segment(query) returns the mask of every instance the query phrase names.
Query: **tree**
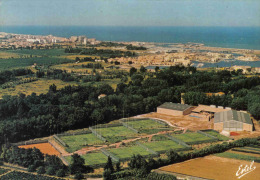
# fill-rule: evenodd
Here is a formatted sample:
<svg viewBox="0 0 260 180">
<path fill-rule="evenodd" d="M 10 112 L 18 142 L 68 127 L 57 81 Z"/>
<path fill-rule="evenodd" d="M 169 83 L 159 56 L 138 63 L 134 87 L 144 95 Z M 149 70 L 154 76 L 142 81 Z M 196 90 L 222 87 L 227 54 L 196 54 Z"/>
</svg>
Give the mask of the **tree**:
<svg viewBox="0 0 260 180">
<path fill-rule="evenodd" d="M 130 76 L 131 76 L 138 71 L 137 70 L 137 69 L 133 67 L 130 69 Z"/>
<path fill-rule="evenodd" d="M 45 172 L 45 168 L 42 166 L 41 166 L 37 169 L 37 173 L 40 174 L 44 174 Z"/>
<path fill-rule="evenodd" d="M 143 73 L 145 73 L 147 69 L 143 66 L 140 67 L 140 72 Z"/>
<path fill-rule="evenodd" d="M 80 156 L 77 154 L 73 154 L 72 157 L 72 162 L 69 166 L 69 169 L 71 174 L 82 173 L 86 172 L 87 168 L 84 164 L 85 164 L 85 160 Z"/>
<path fill-rule="evenodd" d="M 160 68 L 157 66 L 155 68 L 155 72 L 158 72 Z"/>
<path fill-rule="evenodd" d="M 117 172 L 121 170 L 121 167 L 120 162 L 119 160 L 116 164 L 116 170 Z"/>
<path fill-rule="evenodd" d="M 110 170 L 111 174 L 112 173 L 114 172 L 114 168 L 112 162 L 112 160 L 110 156 L 108 156 L 108 159 L 106 164 L 104 168 L 104 170 Z"/>
<path fill-rule="evenodd" d="M 78 58 L 77 56 L 75 59 L 76 62 L 79 62 L 80 60 L 79 56 Z"/>
</svg>

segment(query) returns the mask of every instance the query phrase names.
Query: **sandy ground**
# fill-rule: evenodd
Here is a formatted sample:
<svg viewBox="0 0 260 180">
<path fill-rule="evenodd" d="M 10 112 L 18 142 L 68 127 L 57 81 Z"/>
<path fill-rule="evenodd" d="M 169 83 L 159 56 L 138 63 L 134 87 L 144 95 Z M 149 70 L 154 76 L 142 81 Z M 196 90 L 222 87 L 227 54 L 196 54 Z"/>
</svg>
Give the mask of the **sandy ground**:
<svg viewBox="0 0 260 180">
<path fill-rule="evenodd" d="M 200 118 L 192 117 L 188 115 L 184 116 L 173 116 L 162 114 L 157 113 L 155 112 L 151 112 L 153 113 L 143 114 L 142 117 L 148 117 L 153 118 L 162 119 L 170 123 L 174 126 L 181 127 L 184 129 L 188 129 L 192 131 L 207 129 L 212 129 L 213 127 L 213 123 L 212 121 L 208 121 L 208 117 L 206 116 L 201 116 Z"/>
<path fill-rule="evenodd" d="M 27 145 L 19 146 L 19 148 L 23 148 L 27 149 L 30 148 L 34 148 L 34 147 L 40 150 L 43 154 L 54 155 L 58 155 L 60 154 L 55 148 L 50 145 L 52 144 L 46 143 L 39 143 L 41 144 L 37 144 Z"/>
<path fill-rule="evenodd" d="M 244 168 L 247 164 L 249 167 L 251 162 L 245 161 L 226 158 L 218 157 L 210 155 L 206 157 L 189 160 L 181 163 L 177 163 L 172 165 L 166 166 L 159 169 L 160 170 L 168 172 L 173 172 L 182 174 L 186 174 L 192 176 L 200 177 L 204 178 L 220 180 L 227 180 L 238 179 L 237 175 L 236 177 L 236 172 L 237 172 L 240 165 L 243 165 Z M 256 163 L 252 164 L 257 168 L 240 178 L 242 180 L 254 180 L 259 179 L 260 175 L 260 163 Z"/>
</svg>

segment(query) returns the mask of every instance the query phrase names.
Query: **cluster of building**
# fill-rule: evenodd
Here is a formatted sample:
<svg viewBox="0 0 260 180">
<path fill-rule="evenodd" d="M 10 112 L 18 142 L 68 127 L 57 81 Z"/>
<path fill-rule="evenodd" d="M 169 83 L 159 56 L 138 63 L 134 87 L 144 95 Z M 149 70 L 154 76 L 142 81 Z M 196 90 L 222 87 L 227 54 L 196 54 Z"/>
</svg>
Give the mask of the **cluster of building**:
<svg viewBox="0 0 260 180">
<path fill-rule="evenodd" d="M 157 107 L 157 113 L 175 116 L 179 116 L 188 115 L 192 113 L 194 114 L 198 114 L 197 118 L 198 116 L 199 118 L 199 114 L 205 114 L 209 115 L 208 121 L 213 121 L 214 129 L 215 130 L 222 132 L 222 131 L 226 132 L 239 131 L 253 131 L 253 124 L 249 114 L 247 112 L 241 111 L 232 110 L 232 109 L 228 107 L 226 108 L 219 106 L 217 107 L 214 105 L 209 106 L 203 105 L 196 106 L 196 107 L 185 104 L 180 104 L 168 102 L 165 103 Z"/>
<path fill-rule="evenodd" d="M 85 45 L 89 44 L 94 45 L 98 44 L 101 42 L 93 38 L 88 39 L 86 36 L 73 36 L 70 38 L 59 37 L 51 35 L 44 36 L 40 35 L 33 35 L 15 34 L 0 32 L 0 49 L 11 49 L 28 48 L 32 49 L 38 47 L 43 47 L 53 46 L 54 44 L 65 45 L 73 45 L 78 44 Z"/>
</svg>

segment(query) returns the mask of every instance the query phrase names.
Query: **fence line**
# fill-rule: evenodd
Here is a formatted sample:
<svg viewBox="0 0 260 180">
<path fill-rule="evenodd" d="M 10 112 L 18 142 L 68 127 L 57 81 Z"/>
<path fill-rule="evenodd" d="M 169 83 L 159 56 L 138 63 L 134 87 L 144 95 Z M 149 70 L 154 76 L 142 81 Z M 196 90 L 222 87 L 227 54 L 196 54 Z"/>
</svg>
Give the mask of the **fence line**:
<svg viewBox="0 0 260 180">
<path fill-rule="evenodd" d="M 94 135 L 103 141 L 106 142 L 107 140 L 95 130 L 91 127 L 89 127 L 89 128 Z"/>
<path fill-rule="evenodd" d="M 61 139 L 56 135 L 53 135 L 54 140 L 56 140 L 56 142 L 57 142 L 63 146 L 66 147 L 68 147 L 68 145 Z"/>
<path fill-rule="evenodd" d="M 116 156 L 110 152 L 102 148 L 100 149 L 102 153 L 108 157 L 109 156 L 113 159 L 111 160 L 115 160 L 113 161 L 118 162 L 120 159 Z"/>
<path fill-rule="evenodd" d="M 213 139 L 219 140 L 218 139 L 218 138 L 209 134 L 206 133 L 199 130 L 198 129 L 197 133 L 204 135 Z"/>
<path fill-rule="evenodd" d="M 155 151 L 154 151 L 143 144 L 139 142 L 136 142 L 136 144 L 143 148 L 151 153 L 155 155 L 160 155 Z"/>
<path fill-rule="evenodd" d="M 173 141 L 181 145 L 187 147 L 191 147 L 183 141 L 180 140 L 175 138 L 172 136 L 168 134 L 166 134 L 167 137 Z"/>
<path fill-rule="evenodd" d="M 37 144 L 42 143 L 46 143 L 49 141 L 47 140 L 29 140 L 31 141 L 26 141 L 15 143 L 11 143 L 12 146 L 17 146 L 26 145 Z"/>
</svg>

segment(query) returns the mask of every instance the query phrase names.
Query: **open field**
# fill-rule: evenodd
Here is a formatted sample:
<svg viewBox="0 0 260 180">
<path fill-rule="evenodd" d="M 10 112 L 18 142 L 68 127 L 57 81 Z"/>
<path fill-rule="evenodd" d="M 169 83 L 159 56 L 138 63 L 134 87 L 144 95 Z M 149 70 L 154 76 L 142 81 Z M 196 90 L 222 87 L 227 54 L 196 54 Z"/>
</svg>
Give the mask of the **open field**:
<svg viewBox="0 0 260 180">
<path fill-rule="evenodd" d="M 69 152 L 75 152 L 75 151 L 80 149 L 84 147 L 85 146 L 100 144 L 104 144 L 102 143 L 104 142 L 99 139 L 93 134 L 83 134 L 79 135 L 63 136 L 60 136 L 60 140 L 61 139 L 70 147 L 68 147 L 65 149 Z"/>
<path fill-rule="evenodd" d="M 200 177 L 211 179 L 221 180 L 225 179 L 232 180 L 238 179 L 237 175 L 236 177 L 236 172 L 237 172 L 240 165 L 243 165 L 243 167 L 246 165 L 250 166 L 250 162 L 246 161 L 239 160 L 233 159 L 235 160 L 230 161 L 230 159 L 220 157 L 212 156 L 208 156 L 206 157 L 193 159 L 180 163 L 173 164 L 168 166 L 161 167 L 160 170 L 163 171 L 175 173 L 179 173 L 185 175 Z M 260 169 L 260 164 L 258 163 L 254 163 L 254 165 L 257 168 L 253 171 L 244 176 L 240 179 L 258 179 L 260 176 L 260 171 L 257 169 Z"/>
<path fill-rule="evenodd" d="M 115 155 L 119 158 L 122 159 L 126 158 L 130 158 L 131 156 L 135 154 L 136 155 L 138 154 L 144 156 L 151 154 L 151 153 L 147 151 L 143 148 L 139 146 L 133 146 L 129 147 L 115 148 L 109 150 L 109 152 L 113 153 Z"/>
<path fill-rule="evenodd" d="M 27 49 L 22 49 L 24 50 L 14 50 L 4 51 L 7 52 L 18 54 L 30 55 L 41 56 L 60 56 L 66 54 L 65 51 L 65 49 L 35 49 L 31 50 Z"/>
<path fill-rule="evenodd" d="M 156 141 L 144 143 L 143 144 L 149 148 L 155 151 L 164 151 L 172 149 L 175 150 L 180 148 L 184 148 L 184 146 L 180 145 L 175 142 L 171 140 L 166 140 L 164 141 Z"/>
<path fill-rule="evenodd" d="M 189 115 L 185 116 L 173 116 L 169 115 L 161 114 L 154 112 L 146 114 L 145 114 L 140 117 L 146 118 L 145 117 L 162 119 L 168 122 L 174 126 L 186 128 L 192 131 L 194 131 L 206 129 L 212 129 L 213 127 L 213 123 L 206 118 L 202 118 L 190 117 Z"/>
<path fill-rule="evenodd" d="M 71 55 L 69 52 L 69 55 L 62 55 L 61 58 L 67 58 L 65 59 L 75 60 L 76 57 L 80 57 L 78 58 L 82 59 L 86 57 L 89 57 L 98 59 L 101 57 L 99 56 L 85 55 L 75 54 L 77 55 Z"/>
<path fill-rule="evenodd" d="M 19 55 L 18 54 L 6 51 L 0 51 L 0 60 L 3 59 L 15 58 L 19 58 L 21 56 Z"/>
<path fill-rule="evenodd" d="M 87 165 L 94 165 L 103 164 L 107 162 L 108 157 L 102 153 L 100 152 L 96 152 L 98 153 L 88 153 L 80 156 L 83 158 L 84 158 L 86 166 Z M 72 159 L 71 156 L 66 156 L 65 158 L 66 158 L 70 163 Z"/>
<path fill-rule="evenodd" d="M 242 160 L 249 161 L 254 161 L 252 160 L 260 162 L 260 157 L 257 157 L 253 155 L 255 154 L 249 155 L 245 154 L 237 153 L 234 151 L 230 152 L 226 152 L 215 154 L 215 156 L 227 158 Z"/>
<path fill-rule="evenodd" d="M 118 142 L 118 141 L 126 139 L 135 137 L 137 134 L 133 131 L 132 131 L 127 128 L 123 126 L 119 126 L 115 127 L 101 128 L 94 129 L 97 131 L 97 132 L 110 142 Z"/>
<path fill-rule="evenodd" d="M 210 141 L 214 139 L 211 138 L 198 133 L 192 132 L 193 133 L 176 134 L 178 135 L 172 134 L 173 137 L 182 141 L 189 144 L 192 144 L 201 141 L 199 142 L 206 141 Z"/>
<path fill-rule="evenodd" d="M 225 141 L 229 140 L 229 138 L 225 136 L 220 134 L 217 132 L 213 130 L 204 130 L 206 131 L 202 131 L 217 138 L 221 141 Z"/>
<path fill-rule="evenodd" d="M 34 65 L 35 63 L 38 65 L 42 65 L 47 66 L 51 65 L 64 63 L 68 62 L 72 61 L 71 60 L 59 58 L 47 57 L 40 57 L 36 58 L 24 58 L 8 59 L 4 59 L 0 60 L 1 65 L 0 67 L 0 71 L 3 70 L 9 69 L 16 68 L 26 67 Z"/>
<path fill-rule="evenodd" d="M 19 146 L 19 148 L 23 148 L 27 149 L 32 148 L 36 148 L 40 150 L 43 154 L 54 155 L 58 155 L 60 154 L 55 148 L 50 145 L 52 144 L 46 143 L 41 143 L 37 144 L 25 145 Z"/>
<path fill-rule="evenodd" d="M 13 95 L 11 96 L 17 95 L 20 93 L 21 93 L 28 95 L 32 95 L 30 94 L 35 93 L 38 95 L 42 93 L 47 93 L 50 85 L 55 84 L 57 87 L 57 89 L 60 89 L 66 86 L 71 85 L 78 85 L 74 82 L 63 82 L 62 80 L 44 79 L 43 78 L 33 82 L 22 84 L 17 85 L 13 88 L 0 89 L 0 98 L 5 95 Z"/>
</svg>

